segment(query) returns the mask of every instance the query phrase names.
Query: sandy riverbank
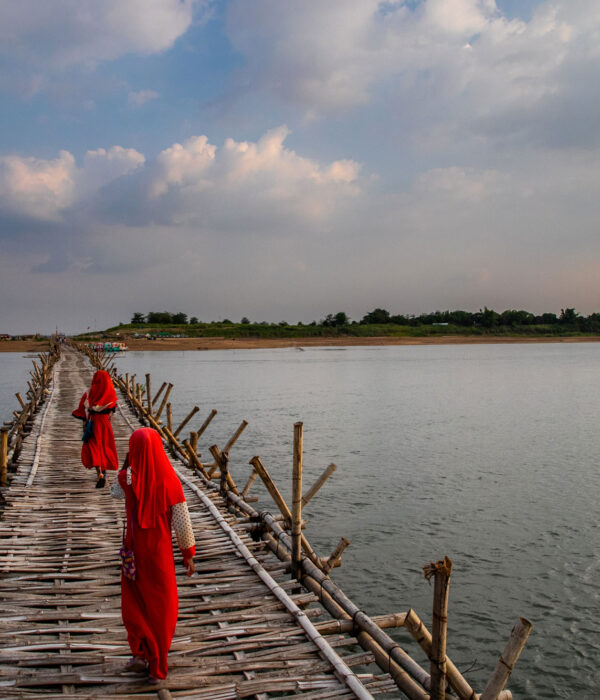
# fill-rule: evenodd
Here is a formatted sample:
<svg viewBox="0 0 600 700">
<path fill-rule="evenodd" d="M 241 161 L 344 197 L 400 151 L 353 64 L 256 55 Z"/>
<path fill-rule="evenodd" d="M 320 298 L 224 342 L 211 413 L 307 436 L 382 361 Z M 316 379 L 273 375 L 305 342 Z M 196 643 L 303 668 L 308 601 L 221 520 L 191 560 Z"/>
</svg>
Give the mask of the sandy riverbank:
<svg viewBox="0 0 600 700">
<path fill-rule="evenodd" d="M 166 338 L 151 340 L 143 338 L 126 340 L 129 350 L 142 351 L 218 350 L 305 347 L 338 347 L 357 346 L 422 345 L 516 343 L 547 343 L 600 342 L 600 336 L 588 337 L 557 337 L 455 336 L 449 335 L 430 337 L 315 337 L 287 339 L 283 338 L 260 339 L 256 338 L 248 338 L 228 339 L 220 337 L 212 338 Z M 49 343 L 25 340 L 0 342 L 0 352 L 40 353 L 49 350 Z"/>
<path fill-rule="evenodd" d="M 493 343 L 537 343 L 560 342 L 599 342 L 600 337 L 556 338 L 496 337 L 461 336 L 439 336 L 418 338 L 368 337 L 364 338 L 350 337 L 338 337 L 334 338 L 318 337 L 286 339 L 282 338 L 265 339 L 247 338 L 234 339 L 216 338 L 168 338 L 153 340 L 141 339 L 131 339 L 126 342 L 130 350 L 147 351 L 248 349 L 299 347 L 336 347 L 359 346 L 414 345 L 472 344 Z"/>
<path fill-rule="evenodd" d="M 49 342 L 30 340 L 14 341 L 8 340 L 0 342 L 0 352 L 9 352 L 30 353 L 34 354 L 46 352 L 49 350 Z"/>
</svg>

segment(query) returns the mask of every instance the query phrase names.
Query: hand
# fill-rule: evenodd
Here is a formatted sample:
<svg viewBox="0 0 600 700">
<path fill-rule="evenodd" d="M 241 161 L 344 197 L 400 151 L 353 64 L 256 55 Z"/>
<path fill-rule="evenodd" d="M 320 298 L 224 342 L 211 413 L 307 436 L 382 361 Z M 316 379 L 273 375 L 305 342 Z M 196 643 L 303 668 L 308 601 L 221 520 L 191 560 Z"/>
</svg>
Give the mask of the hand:
<svg viewBox="0 0 600 700">
<path fill-rule="evenodd" d="M 186 575 L 189 577 L 195 572 L 194 563 L 193 557 L 188 559 L 184 559 L 184 563 L 186 570 Z"/>
</svg>

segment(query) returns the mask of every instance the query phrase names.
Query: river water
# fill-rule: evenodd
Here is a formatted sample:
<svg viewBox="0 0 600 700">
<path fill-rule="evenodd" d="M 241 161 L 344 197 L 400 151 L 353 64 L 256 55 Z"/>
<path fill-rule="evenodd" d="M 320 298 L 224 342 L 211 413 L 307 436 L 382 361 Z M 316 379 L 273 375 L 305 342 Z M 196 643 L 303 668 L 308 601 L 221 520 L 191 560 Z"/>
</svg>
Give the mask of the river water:
<svg viewBox="0 0 600 700">
<path fill-rule="evenodd" d="M 196 430 L 213 407 L 219 412 L 198 445 L 205 461 L 211 461 L 208 445 L 223 445 L 244 418 L 250 424 L 231 452 L 231 472 L 237 483 L 243 485 L 250 471 L 248 460 L 258 453 L 285 495 L 290 498 L 293 423 L 304 422 L 304 489 L 333 461 L 339 469 L 305 510 L 308 538 L 320 555 L 328 554 L 342 535 L 352 541 L 333 577 L 349 596 L 369 614 L 405 611 L 412 606 L 429 627 L 433 589 L 423 578 L 422 566 L 447 554 L 453 562 L 449 609 L 448 654 L 480 693 L 519 615 L 533 622 L 533 630 L 508 685 L 517 698 L 600 698 L 600 506 L 600 438 L 597 424 L 600 413 L 600 343 L 366 347 L 187 352 L 131 352 L 117 360 L 118 371 L 152 375 L 153 394 L 165 379 L 176 384 L 171 395 L 175 420 L 181 420 L 195 403 L 201 408 L 189 426 Z M 406 632 L 400 630 L 393 635 L 427 669 L 428 663 Z M 261 497 L 260 507 L 270 507 L 262 485 L 254 484 L 252 493 Z"/>
</svg>

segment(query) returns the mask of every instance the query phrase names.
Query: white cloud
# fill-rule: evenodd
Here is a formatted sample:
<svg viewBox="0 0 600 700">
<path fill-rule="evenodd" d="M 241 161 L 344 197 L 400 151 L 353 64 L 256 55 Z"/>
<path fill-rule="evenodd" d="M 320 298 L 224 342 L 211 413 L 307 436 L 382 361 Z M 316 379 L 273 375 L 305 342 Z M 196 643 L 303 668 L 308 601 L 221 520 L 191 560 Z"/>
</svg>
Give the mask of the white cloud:
<svg viewBox="0 0 600 700">
<path fill-rule="evenodd" d="M 56 161 L 17 156 L 4 157 L 0 162 L 0 201 L 5 212 L 18 212 L 24 218 L 57 220 L 64 217 L 88 216 L 91 226 L 95 215 L 103 222 L 143 225 L 158 222 L 180 226 L 191 221 L 202 222 L 209 230 L 229 230 L 240 234 L 247 230 L 260 230 L 270 233 L 281 231 L 280 226 L 295 230 L 301 225 L 326 227 L 329 218 L 340 204 L 360 193 L 358 164 L 348 159 L 324 164 L 301 156 L 283 145 L 289 131 L 283 126 L 268 132 L 255 142 L 227 140 L 221 148 L 211 144 L 206 136 L 193 137 L 182 144 L 177 143 L 159 153 L 153 161 L 146 162 L 144 155 L 135 150 L 118 146 L 88 151 L 80 168 L 76 165 L 74 157 L 64 150 Z"/>
<path fill-rule="evenodd" d="M 66 151 L 61 151 L 57 159 L 51 160 L 43 160 L 32 157 L 8 156 L 0 157 L 0 210 L 7 214 L 51 221 L 59 219 L 62 211 L 73 204 L 75 192 L 75 175 L 76 169 L 74 157 Z"/>
<path fill-rule="evenodd" d="M 99 61 L 112 60 L 128 53 L 150 54 L 163 51 L 171 47 L 177 38 L 187 31 L 191 23 L 194 6 L 202 4 L 197 0 L 81 0 L 28 0 L 24 2 L 0 0 L 0 52 L 45 69 L 62 68 L 81 63 L 92 64 Z"/>
<path fill-rule="evenodd" d="M 140 106 L 144 104 L 149 101 L 159 98 L 159 93 L 153 90 L 141 90 L 139 91 L 130 91 L 128 97 L 128 102 L 132 105 L 136 106 Z"/>
<path fill-rule="evenodd" d="M 382 111 L 398 111 L 409 139 L 443 126 L 448 143 L 475 134 L 496 138 L 522 134 L 558 143 L 567 114 L 589 113 L 591 107 L 595 116 L 600 117 L 600 97 L 596 82 L 590 83 L 591 76 L 600 71 L 600 5 L 582 0 L 548 0 L 539 4 L 528 21 L 508 18 L 501 13 L 494 0 L 424 0 L 414 5 L 401 1 L 383 3 L 376 0 L 349 3 L 345 0 L 308 0 L 296 3 L 282 3 L 277 0 L 231 1 L 227 25 L 233 45 L 245 56 L 246 64 L 239 82 L 239 91 L 245 83 L 301 108 L 309 116 L 324 116 L 371 103 Z M 543 128 L 536 128 L 532 114 L 538 110 Z"/>
</svg>

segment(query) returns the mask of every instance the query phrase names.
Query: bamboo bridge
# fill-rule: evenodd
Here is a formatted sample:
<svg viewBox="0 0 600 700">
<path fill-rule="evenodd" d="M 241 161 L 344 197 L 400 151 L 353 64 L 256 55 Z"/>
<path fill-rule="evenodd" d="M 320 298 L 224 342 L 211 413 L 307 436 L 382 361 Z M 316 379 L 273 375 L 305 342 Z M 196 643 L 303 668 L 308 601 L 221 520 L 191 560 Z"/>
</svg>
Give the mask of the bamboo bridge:
<svg viewBox="0 0 600 700">
<path fill-rule="evenodd" d="M 330 557 L 318 558 L 302 533 L 302 508 L 332 472 L 330 468 L 308 493 L 302 494 L 302 425 L 294 425 L 294 501 L 289 509 L 258 456 L 251 459 L 252 472 L 244 488 L 238 489 L 228 469 L 228 454 L 246 426 L 244 421 L 224 447 L 211 446 L 214 463 L 203 465 L 196 450 L 199 435 L 206 430 L 216 411 L 186 440 L 178 436 L 197 408 L 175 429 L 168 397 L 171 385 L 164 383 L 153 398 L 149 374 L 143 387 L 134 377 L 113 375 L 123 398 L 112 422 L 119 454 L 124 456 L 131 431 L 145 423 L 158 430 L 170 452 L 172 464 L 182 482 L 196 537 L 196 574 L 188 579 L 180 562 L 176 562 L 180 602 L 179 618 L 169 657 L 169 679 L 151 687 L 145 678 L 123 670 L 130 653 L 120 615 L 120 569 L 118 556 L 124 515 L 123 502 L 110 497 L 109 488 L 94 490 L 93 474 L 80 465 L 81 430 L 70 414 L 91 381 L 94 366 L 110 368 L 110 360 L 66 346 L 55 346 L 50 354 L 39 354 L 25 399 L 17 395 L 21 408 L 0 431 L 0 622 L 0 698 L 84 697 L 229 699 L 406 697 L 422 700 L 454 696 L 462 699 L 508 700 L 513 696 L 504 687 L 529 633 L 530 623 L 520 618 L 482 695 L 477 695 L 446 654 L 446 618 L 451 562 L 447 559 L 424 568 L 426 576 L 434 578 L 434 614 L 431 634 L 413 611 L 371 618 L 351 602 L 328 576 L 348 542 L 342 541 Z M 282 513 L 278 516 L 254 511 L 248 491 L 259 476 Z M 384 631 L 391 627 L 402 627 L 430 667 L 428 672 Z"/>
</svg>

